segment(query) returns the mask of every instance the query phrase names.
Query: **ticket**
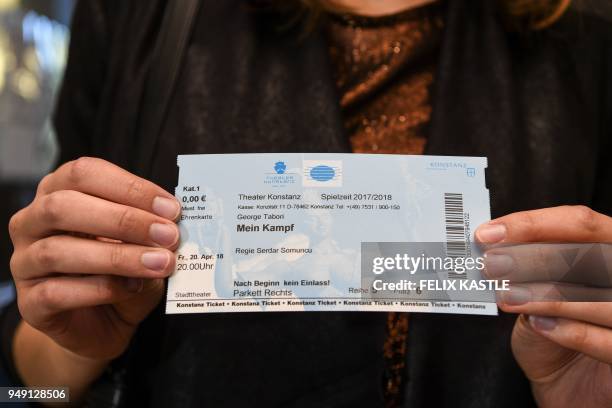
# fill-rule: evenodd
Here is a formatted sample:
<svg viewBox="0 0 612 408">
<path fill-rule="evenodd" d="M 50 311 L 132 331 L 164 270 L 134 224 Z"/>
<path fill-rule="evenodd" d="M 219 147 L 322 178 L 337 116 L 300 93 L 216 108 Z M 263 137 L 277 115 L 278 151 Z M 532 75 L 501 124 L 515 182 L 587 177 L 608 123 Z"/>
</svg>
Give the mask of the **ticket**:
<svg viewBox="0 0 612 408">
<path fill-rule="evenodd" d="M 482 260 L 479 247 L 474 242 L 473 233 L 477 226 L 490 219 L 489 193 L 485 184 L 486 157 L 470 157 L 313 153 L 266 153 L 258 154 L 178 155 L 179 176 L 175 195 L 183 205 L 179 226 L 181 238 L 175 270 L 167 282 L 166 313 L 264 312 L 271 311 L 393 311 L 454 313 L 496 315 L 495 287 L 481 276 Z"/>
</svg>

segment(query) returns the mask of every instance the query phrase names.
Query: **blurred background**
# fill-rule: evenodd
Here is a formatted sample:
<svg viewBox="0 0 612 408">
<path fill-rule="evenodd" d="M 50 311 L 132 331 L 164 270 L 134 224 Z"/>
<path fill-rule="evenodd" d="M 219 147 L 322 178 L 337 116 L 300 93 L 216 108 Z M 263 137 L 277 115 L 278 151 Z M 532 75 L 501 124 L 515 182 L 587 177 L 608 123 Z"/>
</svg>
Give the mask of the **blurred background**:
<svg viewBox="0 0 612 408">
<path fill-rule="evenodd" d="M 38 182 L 52 167 L 57 153 L 57 148 L 51 124 L 51 115 L 56 92 L 60 83 L 65 64 L 69 39 L 69 23 L 75 0 L 0 0 L 0 236 L 0 308 L 14 299 L 9 268 L 9 261 L 12 248 L 6 227 L 12 214 L 29 203 L 32 199 Z M 5 385 L 7 381 L 0 368 L 0 385 Z"/>
</svg>

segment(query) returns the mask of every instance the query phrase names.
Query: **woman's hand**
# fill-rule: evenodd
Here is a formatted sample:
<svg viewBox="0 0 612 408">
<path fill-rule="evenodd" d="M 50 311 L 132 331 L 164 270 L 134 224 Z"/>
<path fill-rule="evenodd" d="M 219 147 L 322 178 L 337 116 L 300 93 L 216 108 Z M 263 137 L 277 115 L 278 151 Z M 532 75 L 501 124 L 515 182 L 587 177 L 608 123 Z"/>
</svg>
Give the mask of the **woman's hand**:
<svg viewBox="0 0 612 408">
<path fill-rule="evenodd" d="M 179 234 L 175 221 L 180 214 L 180 205 L 172 195 L 156 185 L 101 159 L 81 158 L 64 165 L 42 180 L 32 203 L 12 217 L 9 228 L 15 250 L 11 260 L 11 270 L 16 285 L 18 305 L 24 321 L 32 327 L 43 333 L 64 349 L 92 361 L 108 361 L 120 355 L 126 348 L 138 325 L 156 305 L 163 295 L 165 277 L 170 274 L 174 266 L 173 250 L 178 246 Z"/>
<path fill-rule="evenodd" d="M 595 407 L 612 406 L 612 302 L 541 301 L 545 298 L 536 296 L 542 285 L 520 283 L 520 289 L 501 294 L 498 301 L 500 308 L 507 312 L 521 314 L 517 320 L 512 335 L 512 349 L 515 357 L 531 382 L 535 398 L 539 405 L 545 407 Z M 481 226 L 476 232 L 476 239 L 485 244 L 541 242 L 612 242 L 612 218 L 580 206 L 574 207 L 566 206 L 515 213 L 492 221 Z M 491 279 L 507 279 L 526 283 L 528 273 L 524 259 L 497 258 L 488 256 L 496 249 L 487 252 L 485 264 L 487 277 Z M 547 275 L 554 276 L 556 271 L 550 270 L 551 262 L 546 262 L 546 253 L 537 247 L 532 254 L 538 259 L 527 261 L 533 265 L 532 272 L 541 274 L 544 269 Z M 546 289 L 551 293 L 557 293 L 552 284 Z M 594 293 L 601 295 L 602 289 L 595 289 Z M 598 276 L 609 271 L 602 270 Z"/>
</svg>

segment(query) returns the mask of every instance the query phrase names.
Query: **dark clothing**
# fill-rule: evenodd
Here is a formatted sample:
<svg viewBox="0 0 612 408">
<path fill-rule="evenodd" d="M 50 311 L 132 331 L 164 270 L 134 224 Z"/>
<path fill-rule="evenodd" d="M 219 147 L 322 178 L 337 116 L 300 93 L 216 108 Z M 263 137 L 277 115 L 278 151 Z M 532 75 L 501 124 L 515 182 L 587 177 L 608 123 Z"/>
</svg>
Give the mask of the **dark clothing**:
<svg viewBox="0 0 612 408">
<path fill-rule="evenodd" d="M 594 14 L 571 11 L 551 29 L 522 35 L 505 33 L 491 0 L 454 0 L 447 3 L 444 35 L 433 96 L 433 113 L 426 149 L 428 154 L 489 156 L 488 181 L 494 218 L 515 211 L 564 204 L 583 204 L 612 215 L 611 117 L 612 109 L 612 27 Z M 127 356 L 129 395 L 135 407 L 141 402 L 151 406 L 292 406 L 299 407 L 382 406 L 382 349 L 386 314 L 382 313 L 276 313 L 165 316 L 160 305 L 142 325 Z M 172 192 L 177 178 L 176 154 L 191 153 L 280 152 L 349 152 L 324 37 L 317 31 L 305 37 L 299 27 L 278 31 L 287 18 L 252 12 L 239 0 L 203 0 L 165 126 L 156 150 L 151 179 Z M 56 125 L 62 148 L 62 162 L 85 154 L 101 157 L 133 170 L 139 109 L 147 68 L 163 9 L 164 1 L 81 0 L 75 16 L 69 65 L 57 110 Z M 413 314 L 410 321 L 405 398 L 406 407 L 513 407 L 534 405 L 528 383 L 511 355 L 509 340 L 515 316 L 483 317 Z"/>
</svg>

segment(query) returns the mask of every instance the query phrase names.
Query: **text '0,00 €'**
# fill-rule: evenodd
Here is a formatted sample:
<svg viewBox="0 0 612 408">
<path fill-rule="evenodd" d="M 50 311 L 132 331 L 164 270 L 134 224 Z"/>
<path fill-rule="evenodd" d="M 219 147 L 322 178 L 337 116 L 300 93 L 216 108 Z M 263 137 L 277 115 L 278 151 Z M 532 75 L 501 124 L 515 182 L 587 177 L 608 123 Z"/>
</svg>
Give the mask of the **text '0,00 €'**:
<svg viewBox="0 0 612 408">
<path fill-rule="evenodd" d="M 186 195 L 181 197 L 181 201 L 186 204 L 190 203 L 194 203 L 206 202 L 207 197 L 206 194 L 202 194 L 204 195 Z"/>
</svg>

